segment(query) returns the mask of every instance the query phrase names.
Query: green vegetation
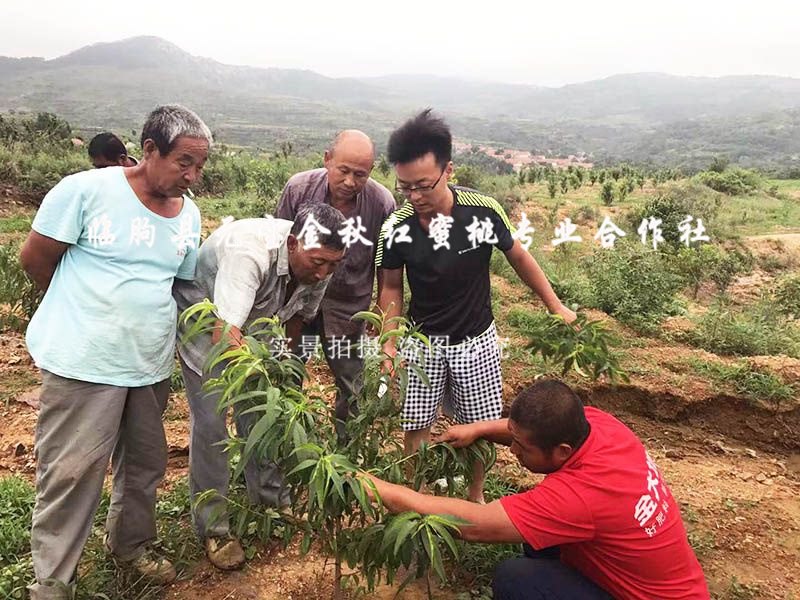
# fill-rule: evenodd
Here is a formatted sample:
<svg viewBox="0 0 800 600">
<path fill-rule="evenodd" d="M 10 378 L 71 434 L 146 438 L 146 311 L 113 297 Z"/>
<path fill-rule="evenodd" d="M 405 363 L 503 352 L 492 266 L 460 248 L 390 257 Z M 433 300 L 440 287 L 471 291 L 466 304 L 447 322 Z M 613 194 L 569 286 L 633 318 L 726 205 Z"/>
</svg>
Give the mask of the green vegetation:
<svg viewBox="0 0 800 600">
<path fill-rule="evenodd" d="M 671 183 L 659 189 L 657 194 L 642 205 L 629 213 L 628 221 L 632 229 L 638 230 L 644 218 L 661 220 L 660 226 L 664 241 L 676 247 L 682 244 L 681 239 L 680 225 L 689 215 L 695 219 L 691 224 L 695 228 L 697 219 L 701 219 L 708 236 L 712 239 L 718 239 L 719 235 L 715 227 L 715 219 L 723 200 L 722 195 L 697 184 Z"/>
<path fill-rule="evenodd" d="M 627 380 L 627 376 L 620 366 L 618 357 L 608 349 L 616 342 L 601 322 L 591 321 L 583 314 L 579 314 L 574 324 L 567 324 L 561 316 L 539 312 L 535 313 L 519 308 L 513 308 L 508 315 L 508 322 L 529 338 L 528 350 L 541 355 L 545 361 L 560 364 L 562 377 L 572 370 L 582 377 L 590 377 L 594 380 L 606 375 L 612 381 L 618 379 Z"/>
<path fill-rule="evenodd" d="M 705 315 L 700 318 L 696 329 L 687 334 L 688 341 L 696 346 L 717 354 L 747 356 L 781 354 L 796 358 L 800 357 L 800 328 L 781 313 L 780 308 L 772 299 L 765 297 L 754 304 L 741 307 L 734 306 L 727 297 L 722 296 L 717 298 Z"/>
<path fill-rule="evenodd" d="M 782 382 L 778 377 L 771 373 L 754 368 L 745 361 L 739 361 L 731 365 L 715 361 L 705 361 L 697 359 L 691 359 L 690 364 L 696 373 L 720 382 L 730 384 L 738 394 L 754 400 L 764 401 L 777 408 L 797 398 L 800 391 L 796 386 Z"/>
<path fill-rule="evenodd" d="M 23 269 L 19 261 L 18 255 L 19 251 L 14 245 L 0 245 L 0 326 L 22 332 L 36 309 L 42 297 L 41 293 Z"/>
<path fill-rule="evenodd" d="M 588 258 L 584 259 L 584 266 L 592 283 L 593 291 L 593 305 L 635 329 L 644 332 L 655 332 L 663 318 L 680 313 L 681 309 L 676 296 L 684 283 L 674 264 L 663 254 L 646 247 L 637 241 L 617 241 L 613 249 L 598 249 Z"/>
<path fill-rule="evenodd" d="M 30 525 L 34 499 L 34 487 L 20 477 L 13 476 L 0 479 L 0 598 L 23 599 L 28 597 L 26 587 L 34 581 L 29 545 Z M 94 521 L 94 527 L 78 568 L 78 586 L 71 592 L 77 600 L 87 600 L 99 598 L 128 598 L 138 600 L 154 600 L 163 598 L 163 588 L 150 583 L 137 574 L 123 568 L 107 555 L 103 545 L 103 526 L 107 515 L 109 496 L 105 491 Z M 185 479 L 175 484 L 158 502 L 156 510 L 159 536 L 155 546 L 172 560 L 180 574 L 185 574 L 187 567 L 197 561 L 202 553 L 190 521 L 190 508 L 188 486 Z"/>
<path fill-rule="evenodd" d="M 712 170 L 702 172 L 696 175 L 694 179 L 699 183 L 707 186 L 716 191 L 733 196 L 739 196 L 751 193 L 764 187 L 764 180 L 757 172 L 738 168 L 728 169 L 724 169 L 720 171 Z"/>
<path fill-rule="evenodd" d="M 449 494 L 454 492 L 456 477 L 469 482 L 474 461 L 480 461 L 487 470 L 495 461 L 494 448 L 483 440 L 458 451 L 446 444 L 423 445 L 416 454 L 406 457 L 392 435 L 400 426 L 400 401 L 412 369 L 425 379 L 417 364 L 406 365 L 399 354 L 393 358 L 393 375 L 386 374 L 380 367 L 390 357 L 381 351 L 365 358 L 364 383 L 356 399 L 360 412 L 347 422 L 348 441 L 339 446 L 326 402 L 318 390 L 300 386 L 307 377 L 304 364 L 294 356 L 279 358 L 268 341 L 286 337 L 276 319 L 258 319 L 248 330 L 243 347 L 228 351 L 222 346 L 208 359 L 208 369 L 223 360 L 228 364 L 219 378 L 209 381 L 206 388 L 220 393 L 219 407 L 234 408 L 242 414 L 253 414 L 255 420 L 246 439 L 230 438 L 226 450 L 239 456 L 234 462 L 234 479 L 238 478 L 248 460 L 268 460 L 279 464 L 291 493 L 291 515 L 305 515 L 302 521 L 289 516 L 285 527 L 302 534 L 301 552 L 305 553 L 316 540 L 325 553 L 334 557 L 334 597 L 341 598 L 344 588 L 369 591 L 384 577 L 390 584 L 401 566 L 409 571 L 401 587 L 429 573 L 435 573 L 444 583 L 448 578 L 443 566 L 447 555 L 459 560 L 454 534 L 461 523 L 449 517 L 408 513 L 391 516 L 370 501 L 367 491 L 375 486 L 356 475 L 360 469 L 368 469 L 393 482 L 411 481 L 417 489 L 445 477 Z M 400 345 L 413 338 L 427 344 L 427 339 L 400 316 L 391 321 L 399 327 L 391 330 L 374 312 L 356 314 L 379 332 L 376 342 L 379 349 L 388 338 L 397 338 Z M 205 302 L 188 309 L 181 317 L 187 339 L 213 328 L 217 319 L 212 304 Z M 272 513 L 253 507 L 245 520 L 255 518 L 257 534 L 272 538 Z M 344 562 L 358 571 L 345 576 L 341 573 Z M 201 503 L 217 494 L 214 489 L 197 499 Z M 286 542 L 293 536 L 286 532 Z"/>
<path fill-rule="evenodd" d="M 786 315 L 795 319 L 800 319 L 800 274 L 797 273 L 786 276 L 779 280 L 776 286 L 774 294 L 774 299 L 779 311 Z"/>
</svg>

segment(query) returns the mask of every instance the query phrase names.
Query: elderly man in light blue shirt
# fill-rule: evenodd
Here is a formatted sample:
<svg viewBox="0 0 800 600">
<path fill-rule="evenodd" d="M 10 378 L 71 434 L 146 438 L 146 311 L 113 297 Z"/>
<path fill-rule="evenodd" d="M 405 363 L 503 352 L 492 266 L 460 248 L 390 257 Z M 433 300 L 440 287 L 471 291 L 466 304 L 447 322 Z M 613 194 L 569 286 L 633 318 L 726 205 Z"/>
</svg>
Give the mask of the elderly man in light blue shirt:
<svg viewBox="0 0 800 600">
<path fill-rule="evenodd" d="M 113 468 L 113 484 L 107 523 L 106 547 L 119 561 L 128 563 L 151 579 L 165 583 L 175 578 L 175 567 L 149 549 L 156 536 L 155 510 L 156 488 L 166 470 L 167 448 L 161 417 L 167 402 L 174 359 L 177 308 L 171 292 L 175 279 L 193 279 L 200 236 L 200 213 L 186 192 L 199 177 L 211 143 L 211 132 L 195 113 L 181 106 L 171 105 L 155 109 L 144 124 L 142 136 L 143 163 L 129 168 L 115 167 L 79 173 L 62 179 L 45 197 L 21 253 L 22 266 L 46 293 L 25 335 L 29 350 L 43 377 L 36 434 L 37 488 L 31 535 L 31 548 L 36 581 L 29 589 L 32 600 L 69 598 L 80 556 L 91 529 L 109 459 Z"/>
</svg>

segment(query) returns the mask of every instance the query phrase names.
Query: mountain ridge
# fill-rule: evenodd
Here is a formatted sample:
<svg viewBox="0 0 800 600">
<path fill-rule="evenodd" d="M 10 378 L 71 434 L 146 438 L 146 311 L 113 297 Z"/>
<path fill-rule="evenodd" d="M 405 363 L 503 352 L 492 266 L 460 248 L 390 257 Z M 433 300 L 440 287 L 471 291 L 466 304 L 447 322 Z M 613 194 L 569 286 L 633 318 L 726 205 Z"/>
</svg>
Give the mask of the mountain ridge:
<svg viewBox="0 0 800 600">
<path fill-rule="evenodd" d="M 679 147 L 656 151 L 656 155 L 635 156 L 637 139 L 652 147 L 651 133 L 673 129 L 691 138 L 693 128 L 708 135 L 710 123 L 726 142 L 720 149 L 710 139 L 708 153 L 724 151 L 734 159 L 791 161 L 794 154 L 800 154 L 800 140 L 787 139 L 787 114 L 794 136 L 794 111 L 800 107 L 800 79 L 770 75 L 682 76 L 656 72 L 627 73 L 556 87 L 490 82 L 424 74 L 398 74 L 369 77 L 333 78 L 308 70 L 232 65 L 192 54 L 169 41 L 153 36 L 139 36 L 117 41 L 92 44 L 53 59 L 0 57 L 0 112 L 55 111 L 86 131 L 115 127 L 135 130 L 152 107 L 163 102 L 182 102 L 199 112 L 226 142 L 267 147 L 288 139 L 299 142 L 296 147 L 319 148 L 337 128 L 362 127 L 380 142 L 397 123 L 420 108 L 431 106 L 448 117 L 458 138 L 556 152 L 586 152 L 602 159 L 651 159 L 661 162 L 680 162 Z M 762 115 L 775 115 L 775 136 L 757 134 L 737 150 L 724 130 L 740 122 L 769 123 Z M 698 147 L 700 140 L 691 139 L 691 146 Z"/>
</svg>

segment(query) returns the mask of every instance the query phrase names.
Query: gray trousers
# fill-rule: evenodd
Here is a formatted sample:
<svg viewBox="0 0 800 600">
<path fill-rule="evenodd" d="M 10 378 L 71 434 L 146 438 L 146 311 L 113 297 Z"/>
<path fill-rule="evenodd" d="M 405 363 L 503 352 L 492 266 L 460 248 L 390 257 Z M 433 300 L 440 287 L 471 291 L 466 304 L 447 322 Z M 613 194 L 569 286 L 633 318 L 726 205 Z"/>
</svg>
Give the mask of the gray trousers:
<svg viewBox="0 0 800 600">
<path fill-rule="evenodd" d="M 193 504 L 192 513 L 193 522 L 200 537 L 227 536 L 230 531 L 225 499 L 228 494 L 230 475 L 227 455 L 221 442 L 228 438 L 227 422 L 227 411 L 217 412 L 219 393 L 202 391 L 203 384 L 209 379 L 218 377 L 224 367 L 220 364 L 211 372 L 201 377 L 180 359 L 185 388 L 190 408 L 190 445 L 189 468 L 190 492 L 193 500 L 200 494 L 213 488 L 218 494 L 204 503 Z M 249 499 L 252 503 L 280 507 L 289 505 L 289 491 L 283 484 L 283 479 L 277 466 L 272 462 L 251 460 L 245 465 L 244 472 Z M 246 437 L 255 421 L 255 414 L 235 415 L 234 419 L 239 437 Z"/>
<path fill-rule="evenodd" d="M 35 454 L 37 459 L 36 494 L 31 533 L 32 560 L 37 582 L 29 588 L 31 600 L 68 598 L 62 586 L 45 584 L 46 579 L 69 584 L 74 580 L 81 553 L 90 533 L 95 512 L 98 506 L 108 462 L 111 457 L 113 476 L 111 500 L 106 524 L 109 550 L 122 561 L 132 560 L 143 552 L 147 544 L 156 538 L 155 504 L 157 487 L 164 475 L 167 463 L 167 445 L 161 418 L 168 400 L 169 380 L 146 386 L 127 388 L 68 379 L 43 370 L 39 414 L 36 428 Z"/>
<path fill-rule="evenodd" d="M 360 350 L 358 346 L 359 335 L 346 336 L 347 340 L 344 345 L 351 344 L 349 356 L 346 351 L 338 353 L 332 351 L 331 336 L 326 336 L 322 312 L 321 309 L 314 319 L 302 328 L 302 335 L 309 336 L 315 335 L 320 336 L 324 354 L 326 361 L 334 376 L 337 389 L 334 413 L 337 436 L 340 443 L 346 442 L 345 423 L 349 415 L 357 413 L 357 405 L 353 399 L 360 391 L 363 384 L 363 373 L 364 365 L 363 360 L 359 355 Z"/>
</svg>

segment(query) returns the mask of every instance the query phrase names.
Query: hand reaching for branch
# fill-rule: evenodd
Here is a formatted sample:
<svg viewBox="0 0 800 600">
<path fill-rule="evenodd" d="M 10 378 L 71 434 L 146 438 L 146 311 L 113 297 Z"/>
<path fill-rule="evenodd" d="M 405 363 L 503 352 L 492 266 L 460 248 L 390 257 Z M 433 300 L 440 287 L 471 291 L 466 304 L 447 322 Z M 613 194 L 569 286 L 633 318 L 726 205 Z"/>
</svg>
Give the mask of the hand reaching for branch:
<svg viewBox="0 0 800 600">
<path fill-rule="evenodd" d="M 460 448 L 469 446 L 475 442 L 479 436 L 473 423 L 465 425 L 456 425 L 452 426 L 438 437 L 435 441 L 440 442 L 445 442 L 450 444 L 455 448 Z"/>
</svg>

